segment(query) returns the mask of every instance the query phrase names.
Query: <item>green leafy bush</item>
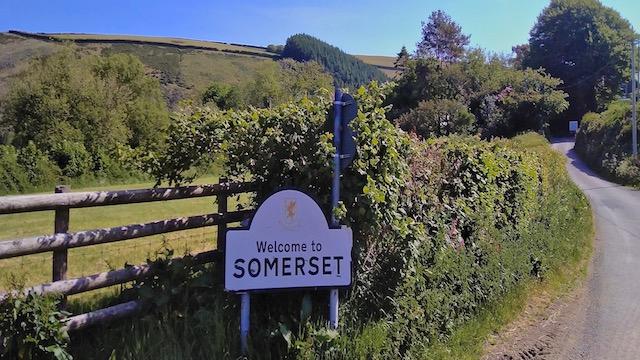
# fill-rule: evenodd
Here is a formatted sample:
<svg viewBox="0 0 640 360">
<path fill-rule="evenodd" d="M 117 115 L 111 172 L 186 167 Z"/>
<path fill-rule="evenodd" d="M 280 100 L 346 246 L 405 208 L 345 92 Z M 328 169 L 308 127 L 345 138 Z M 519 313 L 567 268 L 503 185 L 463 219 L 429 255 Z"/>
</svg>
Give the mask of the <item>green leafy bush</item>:
<svg viewBox="0 0 640 360">
<path fill-rule="evenodd" d="M 71 178 L 80 176 L 88 172 L 92 167 L 91 156 L 82 143 L 63 140 L 54 144 L 51 150 L 51 158 L 55 161 L 62 171 L 63 175 Z"/>
<path fill-rule="evenodd" d="M 21 73 L 13 81 L 4 100 L 0 117 L 0 129 L 16 148 L 21 149 L 33 143 L 37 149 L 51 158 L 67 177 L 79 177 L 90 171 L 104 174 L 118 171 L 104 171 L 107 167 L 113 169 L 117 167 L 113 163 L 120 160 L 114 156 L 118 147 L 135 148 L 159 143 L 163 137 L 168 123 L 168 113 L 158 81 L 146 74 L 143 64 L 135 56 L 120 54 L 106 56 L 86 55 L 72 47 L 65 47 L 60 51 L 46 57 L 36 59 Z"/>
<path fill-rule="evenodd" d="M 252 80 L 243 85 L 244 103 L 256 107 L 274 107 L 292 101 L 296 101 L 308 96 L 326 95 L 328 89 L 333 87 L 333 78 L 321 65 L 314 61 L 297 62 L 291 59 L 283 59 L 275 63 L 264 63 L 258 70 Z"/>
<path fill-rule="evenodd" d="M 547 128 L 549 121 L 567 109 L 566 93 L 558 89 L 562 81 L 551 77 L 541 70 L 518 70 L 507 66 L 498 58 L 488 58 L 480 49 L 468 53 L 459 62 L 447 64 L 433 59 L 421 59 L 408 61 L 402 74 L 388 99 L 388 103 L 394 105 L 389 112 L 390 119 L 394 119 L 406 129 L 414 130 L 403 123 L 419 114 L 427 115 L 425 104 L 436 104 L 445 100 L 461 104 L 467 107 L 469 112 L 475 116 L 474 125 L 486 139 L 496 136 L 511 136 L 528 131 L 544 132 Z M 464 126 L 460 134 L 464 134 L 468 129 Z M 428 115 L 435 122 L 435 114 Z M 420 129 L 416 124 L 415 128 L 421 136 Z"/>
<path fill-rule="evenodd" d="M 343 175 L 341 203 L 336 215 L 354 230 L 354 275 L 352 289 L 342 294 L 341 313 L 342 328 L 336 333 L 322 328 L 322 315 L 326 307 L 326 295 L 316 292 L 310 301 L 314 316 L 307 320 L 296 309 L 307 303 L 303 294 L 252 294 L 252 322 L 262 325 L 252 333 L 252 353 L 258 358 L 280 358 L 284 356 L 306 358 L 420 358 L 430 344 L 448 337 L 453 330 L 475 315 L 485 304 L 496 301 L 523 281 L 544 277 L 547 271 L 580 254 L 584 241 L 573 227 L 588 227 L 589 209 L 585 197 L 569 182 L 561 155 L 553 152 L 541 135 L 529 135 L 512 140 L 483 141 L 476 137 L 450 137 L 422 141 L 410 136 L 387 120 L 384 103 L 389 87 L 372 83 L 353 94 L 358 103 L 358 115 L 350 125 L 356 134 L 357 157 Z M 327 124 L 332 104 L 324 98 L 302 100 L 269 109 L 252 109 L 241 111 L 212 111 L 193 108 L 182 117 L 174 119 L 182 134 L 167 139 L 187 150 L 181 153 L 177 145 L 151 155 L 157 180 L 184 181 L 192 164 L 222 157 L 226 172 L 235 179 L 258 182 L 255 204 L 280 186 L 294 186 L 314 194 L 327 212 L 331 180 L 330 163 L 333 147 Z"/>
<path fill-rule="evenodd" d="M 466 135 L 471 134 L 474 130 L 476 119 L 468 110 L 466 106 L 456 101 L 444 99 L 442 100 L 433 100 L 421 101 L 416 108 L 412 109 L 398 118 L 397 123 L 402 129 L 416 134 L 422 138 L 445 136 L 451 134 L 455 134 Z"/>
<path fill-rule="evenodd" d="M 9 359 L 32 360 L 44 360 L 48 359 L 67 360 L 73 359 L 67 349 L 69 339 L 62 322 L 67 314 L 58 310 L 59 302 L 58 298 L 52 295 L 42 296 L 30 293 L 25 296 L 10 294 L 0 301 L 0 357 Z"/>
<path fill-rule="evenodd" d="M 236 86 L 215 82 L 208 87 L 203 94 L 201 99 L 203 104 L 212 103 L 220 109 L 225 110 L 240 107 L 243 101 L 240 89 Z"/>
<path fill-rule="evenodd" d="M 617 101 L 609 104 L 606 110 L 601 113 L 586 113 L 582 119 L 575 141 L 575 150 L 588 165 L 608 178 L 627 184 L 640 184 L 640 167 L 637 162 L 630 158 L 632 151 L 631 139 L 632 131 L 630 122 L 631 108 L 628 102 L 622 101 Z"/>
<path fill-rule="evenodd" d="M 60 173 L 60 169 L 49 160 L 48 156 L 37 148 L 33 142 L 29 142 L 27 146 L 20 149 L 17 153 L 17 162 L 24 170 L 31 185 L 35 187 L 39 187 L 45 185 L 49 185 L 54 183 L 59 179 Z"/>
<path fill-rule="evenodd" d="M 0 194 L 9 194 L 35 190 L 49 185 L 53 186 L 59 178 L 60 172 L 59 168 L 43 153 L 37 149 L 33 143 L 29 143 L 27 146 L 19 150 L 12 146 L 8 145 L 0 145 Z"/>
<path fill-rule="evenodd" d="M 0 145 L 0 193 L 8 193 L 21 192 L 30 188 L 29 178 L 25 171 L 18 163 L 18 154 L 15 148 L 9 145 Z"/>
<path fill-rule="evenodd" d="M 266 48 L 267 51 L 272 53 L 281 54 L 284 48 L 284 45 L 269 44 Z"/>
</svg>

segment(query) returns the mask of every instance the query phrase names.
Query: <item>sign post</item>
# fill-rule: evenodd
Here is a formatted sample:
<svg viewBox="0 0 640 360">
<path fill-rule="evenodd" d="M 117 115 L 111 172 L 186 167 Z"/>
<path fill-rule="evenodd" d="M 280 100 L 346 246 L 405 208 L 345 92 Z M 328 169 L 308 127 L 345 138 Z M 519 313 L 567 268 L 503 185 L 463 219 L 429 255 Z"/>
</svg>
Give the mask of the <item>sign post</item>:
<svg viewBox="0 0 640 360">
<path fill-rule="evenodd" d="M 636 39 L 633 39 L 631 46 L 631 57 L 632 59 L 631 64 L 632 74 L 631 78 L 632 84 L 632 92 L 631 96 L 632 106 L 632 154 L 634 158 L 637 158 L 638 153 L 637 132 L 637 102 L 636 69 Z"/>
<path fill-rule="evenodd" d="M 241 350 L 243 354 L 247 354 L 248 350 L 248 338 L 250 326 L 250 293 L 244 292 L 240 293 L 241 301 L 240 329 Z"/>
<path fill-rule="evenodd" d="M 247 354 L 250 322 L 250 291 L 267 291 L 279 289 L 306 288 L 329 288 L 329 326 L 334 329 L 338 327 L 339 287 L 351 286 L 351 251 L 353 242 L 351 229 L 340 225 L 333 214 L 340 200 L 340 172 L 351 164 L 355 156 L 356 148 L 353 131 L 348 124 L 357 116 L 357 104 L 353 97 L 336 87 L 334 105 L 333 138 L 336 151 L 333 160 L 333 175 L 331 199 L 331 214 L 329 223 L 316 202 L 306 194 L 295 190 L 282 190 L 272 195 L 259 206 L 248 228 L 228 230 L 226 234 L 225 259 L 225 290 L 241 294 L 241 311 L 240 328 L 242 353 Z"/>
<path fill-rule="evenodd" d="M 332 194 L 331 199 L 331 225 L 335 226 L 339 225 L 335 217 L 333 211 L 337 208 L 340 196 L 340 166 L 341 132 L 342 100 L 343 93 L 338 86 L 335 90 L 334 109 L 333 140 L 336 151 L 334 155 L 333 168 Z M 329 293 L 329 325 L 332 329 L 336 329 L 338 326 L 338 319 L 339 297 L 338 289 L 331 289 Z"/>
<path fill-rule="evenodd" d="M 569 131 L 570 133 L 575 135 L 578 130 L 579 123 L 577 122 L 579 121 L 569 121 Z"/>
<path fill-rule="evenodd" d="M 267 198 L 259 207 L 247 228 L 229 229 L 226 234 L 225 263 L 225 291 L 241 293 L 241 340 L 242 350 L 246 353 L 249 330 L 250 291 L 269 291 L 285 289 L 322 288 L 330 288 L 347 287 L 351 285 L 351 267 L 352 233 L 351 228 L 330 226 L 324 213 L 314 199 L 304 193 L 296 190 L 281 190 Z"/>
<path fill-rule="evenodd" d="M 357 106 L 354 98 L 350 95 L 342 92 L 338 86 L 335 90 L 334 109 L 333 138 L 336 151 L 334 155 L 333 168 L 333 177 L 331 202 L 332 208 L 331 221 L 331 225 L 335 227 L 339 226 L 338 222 L 333 214 L 333 210 L 337 208 L 340 197 L 340 175 L 341 169 L 345 169 L 353 160 L 356 150 L 352 129 L 350 128 L 349 124 L 357 115 Z M 329 295 L 329 326 L 333 329 L 338 328 L 338 319 L 339 297 L 338 289 L 331 289 Z"/>
</svg>

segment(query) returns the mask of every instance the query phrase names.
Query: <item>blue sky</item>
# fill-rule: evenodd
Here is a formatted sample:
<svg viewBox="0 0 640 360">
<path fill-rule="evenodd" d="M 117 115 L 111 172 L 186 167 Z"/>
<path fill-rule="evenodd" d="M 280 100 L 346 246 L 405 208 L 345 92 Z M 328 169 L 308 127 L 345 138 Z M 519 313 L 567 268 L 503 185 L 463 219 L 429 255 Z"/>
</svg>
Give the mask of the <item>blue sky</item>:
<svg viewBox="0 0 640 360">
<path fill-rule="evenodd" d="M 37 32 L 75 32 L 167 36 L 233 42 L 258 45 L 283 44 L 289 35 L 302 32 L 316 36 L 353 54 L 394 55 L 403 44 L 413 50 L 420 33 L 420 24 L 433 10 L 442 9 L 451 15 L 471 37 L 471 44 L 496 52 L 510 52 L 511 46 L 528 41 L 528 33 L 541 10 L 548 4 L 548 0 L 376 0 L 368 1 L 352 0 L 296 1 L 274 0 L 270 1 L 244 0 L 175 1 L 163 0 L 60 0 L 0 0 L 0 31 L 15 29 Z M 633 24 L 635 29 L 640 29 L 640 0 L 603 0 L 604 4 L 617 10 Z"/>
</svg>

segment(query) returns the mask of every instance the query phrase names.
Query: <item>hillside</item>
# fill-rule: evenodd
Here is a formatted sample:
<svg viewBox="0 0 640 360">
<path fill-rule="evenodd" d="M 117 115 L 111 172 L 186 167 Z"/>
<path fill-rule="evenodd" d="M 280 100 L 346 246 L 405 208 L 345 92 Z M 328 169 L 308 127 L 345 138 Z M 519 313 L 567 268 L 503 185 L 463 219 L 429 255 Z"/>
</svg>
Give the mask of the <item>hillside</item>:
<svg viewBox="0 0 640 360">
<path fill-rule="evenodd" d="M 76 33 L 60 34 L 48 34 L 11 31 L 6 33 L 0 33 L 0 99 L 6 93 L 11 77 L 20 72 L 26 65 L 30 59 L 52 53 L 66 42 L 71 41 L 78 45 L 79 50 L 88 53 L 129 53 L 138 56 L 147 68 L 149 73 L 160 80 L 168 105 L 173 106 L 180 100 L 200 93 L 213 81 L 236 84 L 251 78 L 263 62 L 277 59 L 278 55 L 267 51 L 266 47 L 219 42 L 163 37 L 154 37 L 123 35 L 80 34 Z M 393 57 L 356 55 L 362 61 L 377 67 L 390 77 L 394 75 L 393 64 Z"/>
</svg>

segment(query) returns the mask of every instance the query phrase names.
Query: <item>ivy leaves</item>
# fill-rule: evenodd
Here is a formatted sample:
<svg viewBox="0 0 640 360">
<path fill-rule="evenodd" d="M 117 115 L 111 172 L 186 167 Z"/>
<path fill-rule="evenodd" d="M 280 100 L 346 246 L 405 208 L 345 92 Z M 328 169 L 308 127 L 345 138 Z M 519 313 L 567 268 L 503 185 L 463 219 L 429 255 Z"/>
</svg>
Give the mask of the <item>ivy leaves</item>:
<svg viewBox="0 0 640 360">
<path fill-rule="evenodd" d="M 69 314 L 58 310 L 59 299 L 53 295 L 43 296 L 30 293 L 25 296 L 8 293 L 6 297 L 0 301 L 0 357 L 23 360 L 32 359 L 46 359 L 71 360 L 72 358 L 68 351 L 69 336 L 64 329 L 62 320 Z"/>
</svg>

